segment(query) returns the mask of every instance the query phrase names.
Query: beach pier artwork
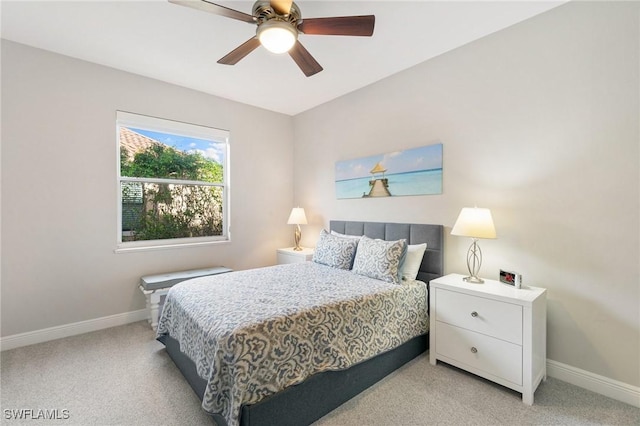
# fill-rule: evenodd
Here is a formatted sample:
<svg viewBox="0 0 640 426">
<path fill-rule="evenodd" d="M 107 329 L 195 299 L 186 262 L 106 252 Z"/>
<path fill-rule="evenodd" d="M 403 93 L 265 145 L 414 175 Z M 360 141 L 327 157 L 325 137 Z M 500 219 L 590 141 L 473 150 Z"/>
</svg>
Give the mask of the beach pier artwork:
<svg viewBox="0 0 640 426">
<path fill-rule="evenodd" d="M 336 162 L 335 179 L 336 197 L 340 199 L 359 198 L 371 198 L 442 194 L 442 143 L 426 146 L 350 160 Z"/>
<path fill-rule="evenodd" d="M 388 179 L 384 175 L 386 171 L 379 161 L 375 166 L 370 172 L 374 177 L 369 181 L 370 189 L 369 194 L 363 193 L 362 197 L 378 197 L 391 196 L 388 187 Z"/>
</svg>

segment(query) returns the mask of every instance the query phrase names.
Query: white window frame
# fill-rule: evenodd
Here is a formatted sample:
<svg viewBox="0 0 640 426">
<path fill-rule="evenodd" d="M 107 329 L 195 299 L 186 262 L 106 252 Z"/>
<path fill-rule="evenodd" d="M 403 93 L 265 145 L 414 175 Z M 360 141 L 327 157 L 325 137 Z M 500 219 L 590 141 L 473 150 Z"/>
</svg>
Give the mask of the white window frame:
<svg viewBox="0 0 640 426">
<path fill-rule="evenodd" d="M 116 115 L 117 191 L 117 238 L 116 253 L 136 251 L 162 249 L 214 244 L 230 242 L 230 183 L 230 149 L 229 145 L 230 131 L 193 124 L 120 111 L 116 111 Z M 122 196 L 121 183 L 126 182 L 150 182 L 192 185 L 192 184 L 221 187 L 223 192 L 223 219 L 221 236 L 181 238 L 157 240 L 122 241 Z M 120 127 L 131 127 L 146 130 L 215 141 L 224 144 L 225 150 L 223 169 L 223 183 L 218 183 L 172 179 L 124 177 L 120 175 L 121 166 L 120 161 Z"/>
</svg>

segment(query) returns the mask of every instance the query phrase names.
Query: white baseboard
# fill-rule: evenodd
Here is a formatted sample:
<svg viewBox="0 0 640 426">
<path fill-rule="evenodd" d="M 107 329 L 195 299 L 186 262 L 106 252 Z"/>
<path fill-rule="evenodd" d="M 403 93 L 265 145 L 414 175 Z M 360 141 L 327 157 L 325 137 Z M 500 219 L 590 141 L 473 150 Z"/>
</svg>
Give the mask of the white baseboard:
<svg viewBox="0 0 640 426">
<path fill-rule="evenodd" d="M 633 386 L 619 381 L 602 376 L 574 367 L 553 360 L 547 359 L 547 375 L 608 397 L 640 408 L 640 387 Z"/>
<path fill-rule="evenodd" d="M 0 338 L 0 350 L 7 350 L 34 344 L 62 338 L 86 333 L 121 325 L 144 320 L 149 318 L 149 309 L 141 309 L 141 310 L 123 313 L 54 327 L 13 335 Z"/>
</svg>

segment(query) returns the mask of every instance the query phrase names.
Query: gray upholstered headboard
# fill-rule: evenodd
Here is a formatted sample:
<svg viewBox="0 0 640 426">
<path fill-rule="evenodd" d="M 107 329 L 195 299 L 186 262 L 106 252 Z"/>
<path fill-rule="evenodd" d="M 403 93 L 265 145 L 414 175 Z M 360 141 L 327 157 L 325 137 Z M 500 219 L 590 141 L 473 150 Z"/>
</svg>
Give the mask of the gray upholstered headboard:
<svg viewBox="0 0 640 426">
<path fill-rule="evenodd" d="M 417 278 L 419 280 L 427 283 L 431 280 L 439 277 L 444 274 L 443 258 L 443 225 L 419 224 L 410 224 L 375 222 L 337 221 L 333 219 L 330 223 L 330 230 L 349 235 L 365 235 L 370 238 L 376 238 L 386 240 L 390 240 L 406 239 L 409 244 L 416 244 L 427 243 L 427 248 L 422 261 Z"/>
</svg>

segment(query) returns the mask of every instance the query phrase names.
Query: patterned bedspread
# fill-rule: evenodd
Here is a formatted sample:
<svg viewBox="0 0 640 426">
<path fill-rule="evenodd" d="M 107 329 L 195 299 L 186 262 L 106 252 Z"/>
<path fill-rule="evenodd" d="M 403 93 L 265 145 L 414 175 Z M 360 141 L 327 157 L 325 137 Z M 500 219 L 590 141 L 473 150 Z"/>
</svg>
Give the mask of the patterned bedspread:
<svg viewBox="0 0 640 426">
<path fill-rule="evenodd" d="M 208 381 L 202 405 L 206 411 L 223 415 L 230 426 L 237 425 L 241 405 L 254 403 L 289 386 L 299 383 L 317 372 L 344 369 L 395 347 L 428 330 L 426 284 L 417 281 L 392 284 L 311 262 L 305 262 L 229 273 L 195 279 L 175 285 L 168 294 L 158 326 L 158 336 L 168 334 L 179 342 L 181 351 L 194 361 L 199 376 Z"/>
</svg>

